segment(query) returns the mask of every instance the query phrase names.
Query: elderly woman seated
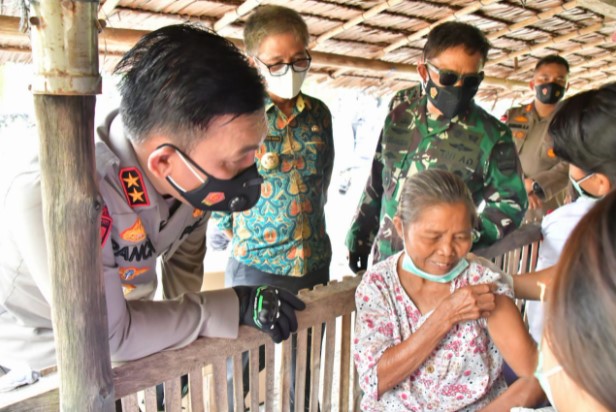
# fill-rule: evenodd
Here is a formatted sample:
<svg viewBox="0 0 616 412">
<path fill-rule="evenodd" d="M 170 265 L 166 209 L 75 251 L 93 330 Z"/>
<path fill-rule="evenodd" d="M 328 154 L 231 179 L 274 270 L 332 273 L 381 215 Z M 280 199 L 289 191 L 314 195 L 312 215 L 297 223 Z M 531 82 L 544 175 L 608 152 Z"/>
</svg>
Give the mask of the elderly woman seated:
<svg viewBox="0 0 616 412">
<path fill-rule="evenodd" d="M 463 181 L 454 174 L 440 170 L 427 170 L 413 176 L 405 182 L 394 225 L 404 244 L 403 251 L 374 266 L 366 272 L 356 292 L 357 317 L 353 356 L 360 376 L 359 383 L 364 393 L 361 406 L 364 411 L 507 411 L 514 406 L 531 406 L 541 400 L 543 394 L 533 374 L 537 361 L 537 348 L 527 331 L 513 301 L 510 280 L 487 261 L 469 254 L 472 243 L 471 232 L 477 220 L 476 210 L 470 194 Z M 503 357 L 520 378 L 508 389 L 502 374 Z"/>
</svg>

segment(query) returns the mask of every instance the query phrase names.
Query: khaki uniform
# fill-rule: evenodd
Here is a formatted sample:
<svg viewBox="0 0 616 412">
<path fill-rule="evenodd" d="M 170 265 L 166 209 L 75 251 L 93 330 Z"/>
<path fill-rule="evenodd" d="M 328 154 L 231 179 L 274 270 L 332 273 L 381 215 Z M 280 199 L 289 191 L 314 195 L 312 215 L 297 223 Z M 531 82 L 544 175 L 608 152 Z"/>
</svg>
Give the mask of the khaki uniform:
<svg viewBox="0 0 616 412">
<path fill-rule="evenodd" d="M 238 298 L 232 289 L 199 294 L 202 280 L 205 249 L 205 226 L 209 215 L 182 203 L 169 201 L 156 192 L 139 166 L 131 145 L 125 137 L 122 122 L 114 111 L 99 129 L 95 144 L 97 175 L 100 193 L 104 203 L 100 231 L 111 357 L 113 361 L 124 361 L 139 358 L 161 350 L 182 347 L 202 336 L 234 338 L 237 334 L 239 321 Z M 4 179 L 0 188 L 0 315 L 0 365 L 8 366 L 24 363 L 37 370 L 55 364 L 55 350 L 50 311 L 51 285 L 43 227 L 39 167 L 35 143 L 31 155 L 12 165 L 0 164 Z M 164 295 L 169 298 L 180 297 L 164 303 L 151 301 L 157 286 L 156 266 L 158 256 L 161 262 Z M 92 267 L 92 276 L 96 275 L 99 269 Z"/>
<path fill-rule="evenodd" d="M 568 164 L 556 157 L 553 151 L 553 144 L 547 132 L 550 118 L 541 119 L 534 107 L 534 102 L 527 105 L 510 109 L 505 115 L 504 120 L 511 129 L 513 140 L 517 150 L 525 177 L 532 179 L 538 183 L 544 191 L 543 212 L 547 213 L 563 204 L 565 189 L 568 183 Z"/>
</svg>

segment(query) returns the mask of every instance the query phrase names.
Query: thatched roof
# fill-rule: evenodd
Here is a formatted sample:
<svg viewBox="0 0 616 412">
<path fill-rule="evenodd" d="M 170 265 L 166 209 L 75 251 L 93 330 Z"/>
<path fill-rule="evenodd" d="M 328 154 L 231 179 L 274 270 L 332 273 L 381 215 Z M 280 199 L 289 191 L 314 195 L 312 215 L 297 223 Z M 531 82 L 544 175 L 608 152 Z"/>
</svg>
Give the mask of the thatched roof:
<svg viewBox="0 0 616 412">
<path fill-rule="evenodd" d="M 457 0 L 453 1 L 431 0 L 412 1 L 396 0 L 383 1 L 371 0 L 231 0 L 227 1 L 187 0 L 107 0 L 101 3 L 99 18 L 107 22 L 100 41 L 104 68 L 112 67 L 119 55 L 130 47 L 143 32 L 179 22 L 198 22 L 229 38 L 240 40 L 245 20 L 259 4 L 280 4 L 297 10 L 305 19 L 311 32 L 314 63 L 310 75 L 330 86 L 360 88 L 381 94 L 413 85 L 416 78 L 414 65 L 420 57 L 426 34 L 434 26 L 449 19 L 472 23 L 484 31 L 493 45 L 486 68 L 487 79 L 480 92 L 483 100 L 494 100 L 528 93 L 527 83 L 537 60 L 546 55 L 555 53 L 566 57 L 572 66 L 571 81 L 572 87 L 579 90 L 616 79 L 616 3 L 612 0 L 535 1 L 527 0 Z M 2 14 L 13 18 L 0 18 L 0 61 L 27 61 L 30 57 L 27 37 L 17 34 L 19 12 L 15 4 L 4 0 Z"/>
</svg>

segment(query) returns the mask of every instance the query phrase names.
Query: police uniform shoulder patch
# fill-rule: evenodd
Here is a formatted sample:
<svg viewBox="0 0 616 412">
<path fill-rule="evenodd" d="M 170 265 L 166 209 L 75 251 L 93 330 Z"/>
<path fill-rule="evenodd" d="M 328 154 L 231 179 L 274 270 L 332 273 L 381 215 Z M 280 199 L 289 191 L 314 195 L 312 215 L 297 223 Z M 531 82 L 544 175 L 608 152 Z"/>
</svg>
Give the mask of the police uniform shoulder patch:
<svg viewBox="0 0 616 412">
<path fill-rule="evenodd" d="M 137 168 L 133 167 L 125 168 L 120 170 L 119 177 L 128 203 L 131 207 L 148 206 L 150 204 L 141 173 Z"/>
<path fill-rule="evenodd" d="M 107 206 L 104 206 L 102 212 L 101 219 L 100 234 L 101 242 L 101 246 L 104 246 L 109 235 L 111 231 L 112 219 L 108 211 Z"/>
<path fill-rule="evenodd" d="M 120 233 L 120 237 L 124 240 L 133 243 L 137 243 L 142 241 L 146 238 L 146 234 L 145 229 L 140 218 L 138 216 L 133 225 Z"/>
</svg>

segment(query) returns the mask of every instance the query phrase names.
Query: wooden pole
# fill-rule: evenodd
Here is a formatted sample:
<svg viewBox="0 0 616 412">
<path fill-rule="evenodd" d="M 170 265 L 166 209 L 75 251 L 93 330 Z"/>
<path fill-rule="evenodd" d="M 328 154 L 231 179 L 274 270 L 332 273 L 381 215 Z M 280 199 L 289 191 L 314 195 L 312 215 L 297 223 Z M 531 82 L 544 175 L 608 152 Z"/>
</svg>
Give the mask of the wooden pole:
<svg viewBox="0 0 616 412">
<path fill-rule="evenodd" d="M 98 3 L 94 1 L 32 1 L 30 22 L 32 26 L 32 54 L 35 72 L 32 87 L 40 144 L 41 181 L 44 225 L 52 287 L 51 311 L 60 381 L 60 410 L 65 411 L 99 411 L 110 412 L 115 410 L 115 395 L 112 379 L 108 334 L 107 316 L 100 251 L 100 219 L 102 203 L 97 193 L 94 153 L 94 120 L 95 94 L 100 92 L 96 20 Z"/>
</svg>

